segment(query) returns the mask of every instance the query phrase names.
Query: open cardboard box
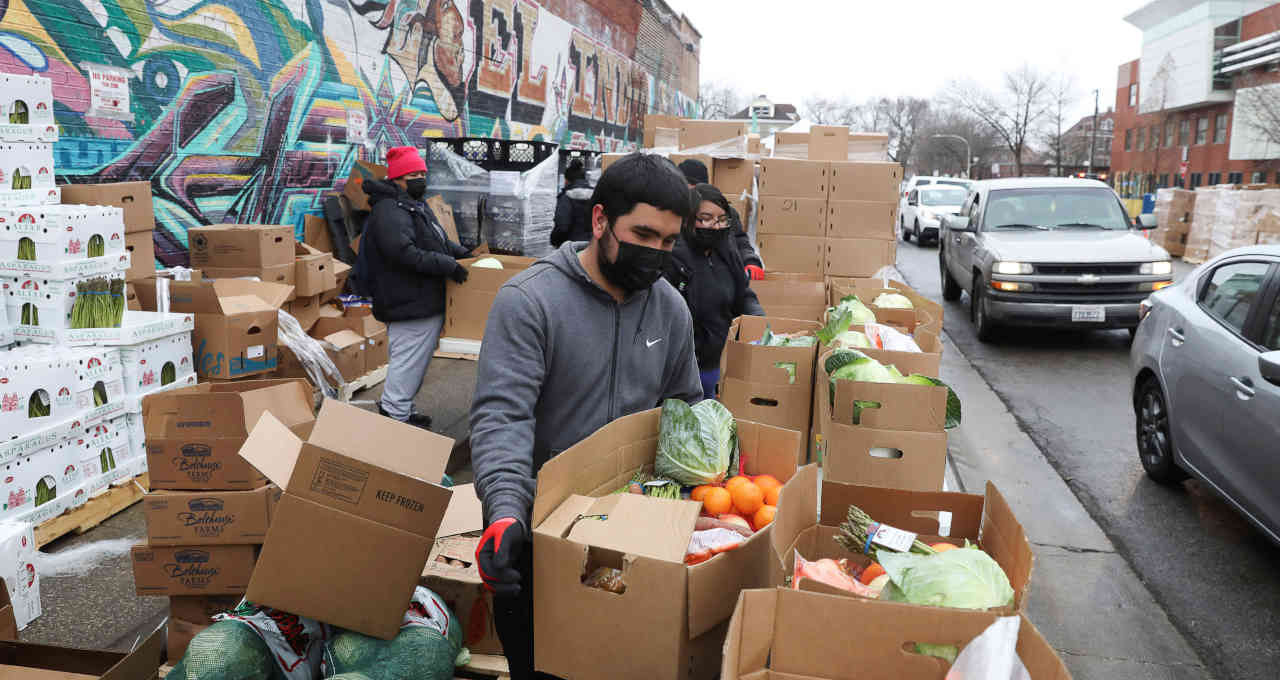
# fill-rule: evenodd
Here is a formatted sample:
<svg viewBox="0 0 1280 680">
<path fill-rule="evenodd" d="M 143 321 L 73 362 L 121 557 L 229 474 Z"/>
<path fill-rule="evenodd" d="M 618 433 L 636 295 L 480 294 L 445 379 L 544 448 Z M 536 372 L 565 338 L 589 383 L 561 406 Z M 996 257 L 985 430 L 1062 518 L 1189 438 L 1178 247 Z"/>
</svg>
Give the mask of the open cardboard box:
<svg viewBox="0 0 1280 680">
<path fill-rule="evenodd" d="M 768 347 L 750 344 L 760 340 L 767 328 L 776 333 L 805 333 L 812 335 L 823 327 L 816 322 L 753 316 L 740 316 L 732 322 L 721 357 L 720 400 L 731 412 L 747 420 L 807 433 L 811 423 L 811 407 L 817 345 L 806 347 Z M 794 364 L 793 372 L 777 364 Z M 796 464 L 802 464 L 805 458 L 798 458 Z"/>
<path fill-rule="evenodd" d="M 153 680 L 162 661 L 165 648 L 165 635 L 163 630 L 156 630 L 129 653 L 91 650 L 12 641 L 0 641 L 0 676 L 7 680 Z"/>
<path fill-rule="evenodd" d="M 655 409 L 617 419 L 546 463 L 540 471 L 533 510 L 535 659 L 539 670 L 566 678 L 615 678 L 623 668 L 626 675 L 660 680 L 714 677 L 718 667 L 721 641 L 738 591 L 769 583 L 771 526 L 753 534 L 741 547 L 691 567 L 682 563 L 700 507 L 698 503 L 613 493 L 655 460 L 661 410 Z M 741 420 L 737 421 L 741 453 L 748 474 L 770 473 L 784 482 L 791 479 L 804 439 L 796 432 Z M 626 591 L 619 594 L 583 585 L 583 580 L 598 567 L 621 568 Z"/>
<path fill-rule="evenodd" d="M 815 465 L 802 467 L 782 490 L 770 540 L 775 560 L 773 585 L 782 586 L 793 573 L 796 553 L 811 561 L 825 558 L 846 559 L 863 566 L 873 561 L 868 556 L 848 551 L 835 541 L 839 525 L 845 521 L 849 506 L 856 505 L 877 522 L 917 534 L 924 543 L 948 542 L 962 546 L 967 539 L 986 552 L 1004 571 L 1014 592 L 1014 605 L 990 610 L 1005 615 L 1024 611 L 1035 557 L 1023 529 L 995 484 L 987 483 L 984 494 L 892 489 L 822 480 L 819 493 L 819 471 Z M 855 597 L 851 593 L 806 578 L 799 589 Z M 950 512 L 949 532 L 941 536 L 940 512 Z M 934 612 L 943 608 L 905 605 Z"/>
<path fill-rule="evenodd" d="M 191 228 L 188 233 L 188 241 L 190 245 L 190 262 L 193 267 L 260 268 L 284 265 L 292 266 L 294 259 L 293 228 L 285 225 L 250 225 L 218 224 Z"/>
<path fill-rule="evenodd" d="M 314 424 L 311 390 L 306 381 L 285 379 L 209 383 L 148 395 L 142 402 L 148 462 L 153 489 L 193 489 L 253 490 L 265 485 L 268 479 L 236 454 L 263 413 L 271 412 L 276 422 L 282 422 L 298 436 L 307 436 Z"/>
<path fill-rule="evenodd" d="M 919 326 L 927 327 L 936 335 L 941 332 L 943 312 L 941 305 L 922 296 L 904 283 L 889 280 L 887 285 L 882 279 L 830 277 L 828 281 L 828 303 L 833 306 L 850 294 L 857 296 L 876 316 L 877 322 L 893 326 L 913 335 Z M 913 309 L 886 308 L 873 305 L 875 301 L 881 294 L 900 294 L 912 301 Z"/>
<path fill-rule="evenodd" d="M 18 639 L 18 631 L 14 609 L 8 593 L 8 589 L 3 579 L 0 579 L 0 640 L 14 640 Z"/>
<path fill-rule="evenodd" d="M 183 657 L 190 642 L 194 636 L 214 623 L 213 616 L 229 611 L 236 607 L 242 599 L 242 595 L 212 595 L 208 596 L 173 596 L 169 598 L 169 616 L 166 645 L 169 664 L 174 664 Z"/>
<path fill-rule="evenodd" d="M 451 490 L 440 485 L 454 440 L 327 398 L 306 440 L 269 413 L 264 413 L 242 448 L 239 455 L 285 491 L 275 509 L 262 553 L 247 590 L 248 600 L 383 639 L 395 637 L 449 504 Z"/>
<path fill-rule="evenodd" d="M 830 404 L 830 375 L 826 369 L 826 362 L 833 352 L 829 351 L 818 357 L 815 375 L 815 399 L 820 403 L 824 401 L 829 405 L 822 410 L 824 421 L 837 421 L 855 427 L 862 426 L 879 429 L 943 433 L 946 418 L 947 388 L 942 386 L 892 383 L 878 383 L 850 380 L 837 380 L 835 384 L 834 404 Z M 859 425 L 853 425 L 853 409 L 855 401 L 877 402 L 881 406 L 862 408 Z M 908 370 L 909 364 L 897 367 L 905 376 L 915 371 Z"/>
<path fill-rule="evenodd" d="M 504 255 L 487 255 L 502 262 L 503 269 L 480 268 L 472 266 L 479 258 L 470 258 L 459 261 L 468 270 L 469 276 L 465 283 L 459 284 L 451 280 L 447 284 L 446 309 L 446 324 L 442 333 L 443 337 L 482 340 L 490 309 L 498 291 L 505 283 L 535 262 L 535 258 Z"/>
<path fill-rule="evenodd" d="M 823 321 L 827 303 L 826 292 L 821 274 L 809 274 L 766 271 L 764 280 L 751 280 L 750 286 L 757 296 L 766 313 L 771 317 L 812 321 Z"/>
<path fill-rule="evenodd" d="M 493 594 L 484 586 L 475 557 L 483 524 L 482 506 L 471 483 L 454 486 L 446 515 L 440 526 L 436 540 L 422 574 L 421 584 L 442 598 L 458 618 L 463 634 L 463 644 L 474 654 L 503 655 L 503 650 L 495 628 Z"/>
<path fill-rule="evenodd" d="M 923 611 L 910 605 L 839 597 L 786 589 L 758 589 L 741 592 L 730 624 L 725 645 L 720 680 L 859 680 L 889 678 L 901 680 L 945 680 L 950 665 L 938 658 L 914 653 L 914 642 L 965 646 L 1000 618 L 997 613 L 954 609 Z M 1032 680 L 1070 680 L 1071 676 L 1060 658 L 1031 622 L 1021 615 L 1016 651 Z"/>
</svg>

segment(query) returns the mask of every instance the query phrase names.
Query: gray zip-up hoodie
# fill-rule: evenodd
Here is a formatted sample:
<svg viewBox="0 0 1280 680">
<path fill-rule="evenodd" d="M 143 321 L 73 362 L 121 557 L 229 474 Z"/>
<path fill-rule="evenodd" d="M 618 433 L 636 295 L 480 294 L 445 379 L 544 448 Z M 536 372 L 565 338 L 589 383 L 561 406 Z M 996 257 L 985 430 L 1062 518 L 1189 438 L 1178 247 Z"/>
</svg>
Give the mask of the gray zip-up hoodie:
<svg viewBox="0 0 1280 680">
<path fill-rule="evenodd" d="M 616 418 L 659 406 L 667 397 L 694 402 L 703 398 L 695 356 L 691 317 L 683 298 L 662 278 L 648 290 L 633 294 L 620 304 L 590 278 L 577 257 L 585 242 L 570 242 L 513 278 L 499 290 L 489 314 L 478 363 L 476 391 L 471 414 L 471 448 L 477 494 L 482 499 L 486 524 L 502 517 L 515 517 L 529 530 L 536 472 L 546 461 Z"/>
</svg>

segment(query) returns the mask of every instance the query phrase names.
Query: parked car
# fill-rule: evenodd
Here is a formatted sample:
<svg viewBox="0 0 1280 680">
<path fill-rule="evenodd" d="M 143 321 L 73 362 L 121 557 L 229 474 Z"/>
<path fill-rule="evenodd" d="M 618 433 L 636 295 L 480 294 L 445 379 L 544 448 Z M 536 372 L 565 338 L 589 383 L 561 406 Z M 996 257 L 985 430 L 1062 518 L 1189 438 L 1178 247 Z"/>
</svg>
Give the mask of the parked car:
<svg viewBox="0 0 1280 680">
<path fill-rule="evenodd" d="M 954 301 L 967 289 L 971 297 L 971 318 L 980 341 L 991 341 L 1002 325 L 1015 325 L 1093 329 L 1136 328 L 1140 302 L 1153 292 L 1171 284 L 1173 269 L 1168 253 L 1137 233 L 1116 193 L 1102 182 L 1072 178 L 1023 178 L 977 182 L 956 215 L 943 215 L 939 245 L 939 265 L 944 299 Z M 1140 216 L 1144 228 L 1155 227 L 1152 215 Z"/>
<path fill-rule="evenodd" d="M 906 206 L 901 214 L 901 236 L 904 241 L 910 241 L 913 236 L 921 246 L 927 241 L 937 242 L 941 216 L 958 212 L 968 192 L 968 188 L 946 184 L 932 184 L 913 189 L 909 194 L 906 201 Z"/>
<path fill-rule="evenodd" d="M 1256 246 L 1233 250 L 1203 264 L 1176 285 L 1156 293 L 1142 305 L 1142 319 L 1131 349 L 1130 361 L 1139 459 L 1148 476 L 1160 483 L 1176 483 L 1191 475 L 1213 488 L 1274 541 L 1280 544 L 1280 467 L 1275 458 L 1280 435 L 1280 246 Z"/>
<path fill-rule="evenodd" d="M 903 182 L 902 187 L 902 193 L 899 199 L 899 228 L 903 230 L 909 223 L 904 218 L 907 207 L 907 200 L 911 191 L 924 186 L 943 185 L 962 187 L 967 190 L 973 186 L 974 182 L 968 179 L 936 176 L 923 176 L 917 175 Z"/>
</svg>

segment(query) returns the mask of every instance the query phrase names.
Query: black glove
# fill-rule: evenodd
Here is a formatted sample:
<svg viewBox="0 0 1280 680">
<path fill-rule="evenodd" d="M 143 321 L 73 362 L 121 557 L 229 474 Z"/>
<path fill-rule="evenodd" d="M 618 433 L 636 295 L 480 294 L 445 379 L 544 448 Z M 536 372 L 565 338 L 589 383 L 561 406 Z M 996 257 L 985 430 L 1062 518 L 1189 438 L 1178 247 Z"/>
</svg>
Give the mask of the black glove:
<svg viewBox="0 0 1280 680">
<path fill-rule="evenodd" d="M 526 541 L 525 531 L 523 527 L 515 518 L 506 517 L 491 523 L 484 532 L 476 552 L 478 568 L 486 588 L 499 597 L 514 597 L 520 593 L 521 585 L 521 575 L 515 566 Z"/>
<path fill-rule="evenodd" d="M 466 282 L 469 275 L 467 269 L 459 263 L 455 267 L 449 276 L 455 283 L 461 284 Z"/>
</svg>

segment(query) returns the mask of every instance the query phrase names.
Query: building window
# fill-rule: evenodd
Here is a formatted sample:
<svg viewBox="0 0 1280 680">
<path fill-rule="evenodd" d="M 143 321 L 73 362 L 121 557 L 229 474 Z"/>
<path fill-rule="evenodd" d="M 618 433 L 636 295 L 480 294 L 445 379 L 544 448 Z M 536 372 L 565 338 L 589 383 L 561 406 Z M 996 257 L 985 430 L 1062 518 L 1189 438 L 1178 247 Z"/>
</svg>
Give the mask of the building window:
<svg viewBox="0 0 1280 680">
<path fill-rule="evenodd" d="M 1143 151 L 1145 148 L 1145 136 L 1146 128 L 1138 128 L 1137 132 L 1136 141 L 1136 151 Z"/>
<path fill-rule="evenodd" d="M 1217 185 L 1222 183 L 1222 173 L 1218 172 L 1212 172 L 1208 174 L 1208 185 L 1211 186 Z"/>
<path fill-rule="evenodd" d="M 1196 132 L 1195 145 L 1202 145 L 1206 143 L 1207 139 L 1209 120 L 1207 116 L 1202 116 L 1196 119 Z"/>
<path fill-rule="evenodd" d="M 1202 174 L 1198 172 L 1190 173 L 1190 188 L 1194 189 L 1202 185 Z"/>
<path fill-rule="evenodd" d="M 1135 82 L 1129 86 L 1129 107 L 1135 107 L 1137 104 L 1137 96 L 1138 86 Z"/>
<path fill-rule="evenodd" d="M 1233 172 L 1228 174 L 1227 183 L 1238 185 L 1243 183 L 1243 173 L 1239 172 Z"/>
<path fill-rule="evenodd" d="M 1227 113 L 1221 113 L 1216 116 L 1214 132 L 1214 144 L 1222 144 L 1226 142 L 1228 118 Z"/>
<path fill-rule="evenodd" d="M 1180 188 L 1184 187 L 1185 185 L 1183 176 L 1180 174 L 1175 174 L 1174 177 L 1174 186 Z"/>
<path fill-rule="evenodd" d="M 1160 175 L 1158 182 L 1158 187 L 1164 188 L 1169 186 L 1169 174 L 1165 173 Z"/>
<path fill-rule="evenodd" d="M 1256 184 L 1264 184 L 1266 181 L 1266 172 L 1256 171 L 1251 174 L 1251 183 Z"/>
<path fill-rule="evenodd" d="M 1180 121 L 1177 142 L 1179 146 L 1187 145 L 1190 141 L 1190 119 L 1184 119 Z"/>
<path fill-rule="evenodd" d="M 1169 148 L 1173 146 L 1174 140 L 1174 122 L 1171 120 L 1167 120 L 1164 125 L 1164 139 L 1163 146 Z"/>
<path fill-rule="evenodd" d="M 1124 151 L 1132 151 L 1133 129 L 1126 129 L 1124 135 Z"/>
</svg>

